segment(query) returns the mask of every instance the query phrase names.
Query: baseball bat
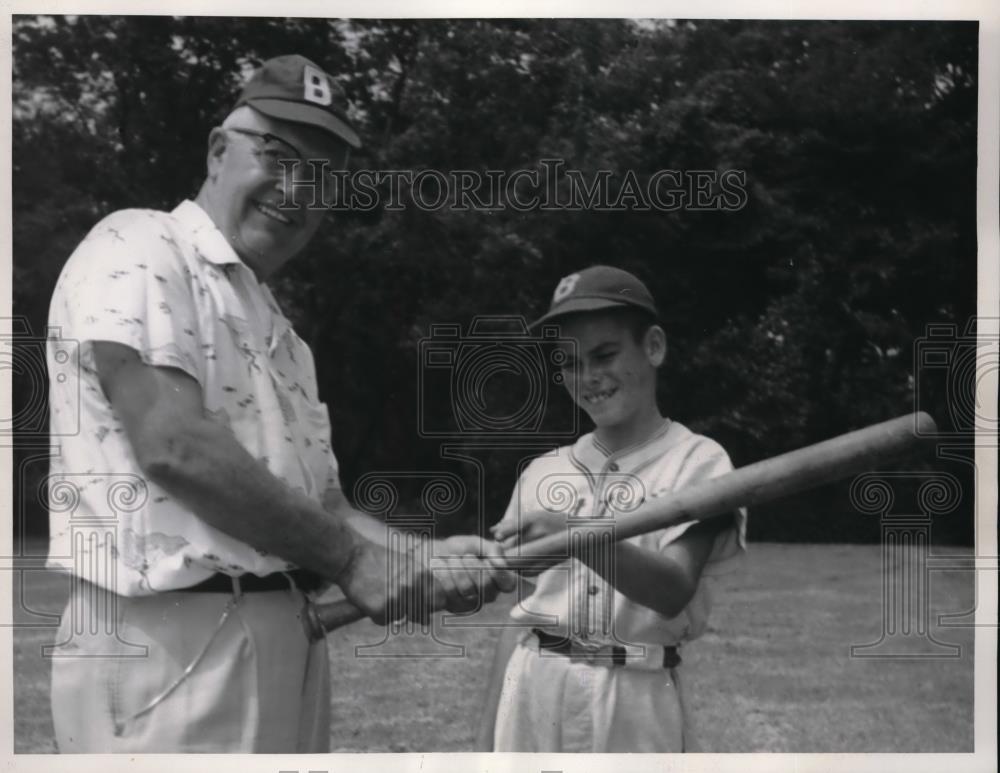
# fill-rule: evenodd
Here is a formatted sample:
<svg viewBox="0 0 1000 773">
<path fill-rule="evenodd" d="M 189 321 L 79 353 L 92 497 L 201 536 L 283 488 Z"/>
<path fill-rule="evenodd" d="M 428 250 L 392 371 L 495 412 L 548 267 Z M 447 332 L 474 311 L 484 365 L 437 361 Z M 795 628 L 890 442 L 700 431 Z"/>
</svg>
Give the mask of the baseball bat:
<svg viewBox="0 0 1000 773">
<path fill-rule="evenodd" d="M 732 512 L 741 507 L 758 505 L 843 479 L 912 453 L 936 431 L 936 426 L 929 414 L 918 412 L 873 425 L 797 450 L 739 468 L 729 473 L 671 492 L 669 497 L 648 499 L 630 512 L 614 517 L 613 538 L 618 541 L 688 521 L 698 521 Z M 509 567 L 515 570 L 536 570 L 565 561 L 571 555 L 568 534 L 562 531 L 513 548 L 504 555 Z M 311 638 L 321 637 L 326 632 L 364 618 L 365 614 L 347 599 L 330 603 L 308 605 L 304 621 Z"/>
</svg>

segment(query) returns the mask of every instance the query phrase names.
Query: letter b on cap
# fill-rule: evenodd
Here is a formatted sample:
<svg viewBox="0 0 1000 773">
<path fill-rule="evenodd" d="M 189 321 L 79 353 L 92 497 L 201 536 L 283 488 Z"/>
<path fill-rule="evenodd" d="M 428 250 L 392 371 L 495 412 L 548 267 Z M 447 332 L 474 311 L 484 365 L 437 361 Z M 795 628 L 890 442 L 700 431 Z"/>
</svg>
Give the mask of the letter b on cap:
<svg viewBox="0 0 1000 773">
<path fill-rule="evenodd" d="M 324 73 L 312 66 L 306 65 L 303 70 L 304 90 L 304 99 L 322 106 L 329 106 L 332 102 L 332 91 L 327 77 Z"/>
<path fill-rule="evenodd" d="M 573 292 L 580 277 L 580 273 L 573 273 L 561 279 L 553 294 L 552 303 L 559 303 Z"/>
</svg>

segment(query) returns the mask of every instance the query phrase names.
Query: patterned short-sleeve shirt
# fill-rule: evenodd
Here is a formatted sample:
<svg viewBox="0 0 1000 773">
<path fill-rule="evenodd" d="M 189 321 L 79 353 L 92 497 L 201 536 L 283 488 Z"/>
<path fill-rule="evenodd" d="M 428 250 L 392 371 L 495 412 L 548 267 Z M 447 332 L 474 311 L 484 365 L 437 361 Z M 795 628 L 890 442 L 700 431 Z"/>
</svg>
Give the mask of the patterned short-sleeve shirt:
<svg viewBox="0 0 1000 773">
<path fill-rule="evenodd" d="M 516 523 L 520 513 L 548 512 L 579 527 L 582 540 L 586 540 L 587 520 L 606 518 L 613 512 L 624 513 L 653 496 L 669 496 L 669 492 L 722 475 L 733 468 L 727 454 L 717 442 L 692 432 L 679 422 L 668 422 L 661 430 L 643 442 L 614 453 L 603 447 L 591 432 L 573 444 L 534 459 L 521 476 L 503 519 Z M 711 605 L 708 583 L 701 581 L 693 597 L 681 614 L 669 619 L 623 595 L 583 562 L 572 558 L 539 574 L 534 592 L 519 602 L 510 615 L 521 623 L 532 622 L 552 633 L 597 643 L 673 645 L 699 637 L 706 628 Z M 746 511 L 740 508 L 732 527 L 718 533 L 702 577 L 727 571 L 745 549 Z M 693 523 L 687 522 L 632 538 L 627 541 L 652 551 L 661 551 L 681 536 Z"/>
<path fill-rule="evenodd" d="M 229 429 L 244 448 L 291 488 L 320 503 L 329 487 L 338 487 L 337 463 L 331 448 L 328 410 L 318 399 L 313 357 L 307 345 L 297 336 L 267 288 L 240 259 L 206 213 L 193 201 L 185 201 L 170 213 L 150 210 L 126 210 L 113 213 L 97 224 L 70 257 L 59 278 L 50 307 L 47 354 L 50 376 L 50 421 L 56 449 L 49 480 L 50 565 L 66 568 L 94 583 L 131 597 L 190 586 L 215 573 L 265 575 L 292 567 L 286 560 L 256 549 L 210 526 L 142 474 L 122 426 L 98 382 L 93 356 L 93 341 L 107 341 L 129 346 L 149 365 L 180 369 L 200 384 L 206 415 Z"/>
</svg>

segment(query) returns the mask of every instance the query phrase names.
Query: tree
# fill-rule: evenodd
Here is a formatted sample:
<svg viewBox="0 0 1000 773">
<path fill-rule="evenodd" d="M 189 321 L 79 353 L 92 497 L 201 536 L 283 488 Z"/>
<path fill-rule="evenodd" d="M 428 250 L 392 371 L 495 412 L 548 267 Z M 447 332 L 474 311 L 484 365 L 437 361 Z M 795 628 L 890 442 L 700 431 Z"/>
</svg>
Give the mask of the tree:
<svg viewBox="0 0 1000 773">
<path fill-rule="evenodd" d="M 418 406 L 420 345 L 437 323 L 467 324 L 479 314 L 541 314 L 559 277 L 592 263 L 613 263 L 640 274 L 660 301 L 671 347 L 660 396 L 667 413 L 722 441 L 738 464 L 752 461 L 913 409 L 915 345 L 931 322 L 964 325 L 974 312 L 977 29 L 972 23 L 559 20 L 362 20 L 129 17 L 17 17 L 14 26 L 14 226 L 15 310 L 41 331 L 54 278 L 71 249 L 101 215 L 124 206 L 168 207 L 194 193 L 202 173 L 207 130 L 225 114 L 249 69 L 269 56 L 300 50 L 339 76 L 366 144 L 351 162 L 356 170 L 544 172 L 543 159 L 558 159 L 588 182 L 607 169 L 613 194 L 630 173 L 643 191 L 658 170 L 739 172 L 747 195 L 726 209 L 596 209 L 441 208 L 336 212 L 308 252 L 281 275 L 275 290 L 317 356 L 321 394 L 330 405 L 345 490 L 366 471 L 440 468 L 469 474 L 466 464 L 441 458 L 438 442 L 418 437 L 420 410 L 438 422 L 455 422 L 450 394 L 434 394 Z M 761 537 L 821 539 L 873 535 L 851 515 L 843 488 L 795 501 L 810 516 L 755 528 Z M 517 460 L 500 449 L 484 453 L 484 467 L 494 484 L 445 525 L 468 525 L 481 508 L 493 519 L 505 505 Z M 497 416 L 511 413 L 525 397 L 510 381 L 494 380 L 485 395 Z M 970 509 L 945 532 L 950 540 L 971 537 Z M 944 421 L 948 395 L 931 391 L 931 412 Z M 566 422 L 574 409 L 557 400 L 548 421 Z M 419 501 L 415 489 L 404 491 L 404 505 Z M 556 189 L 565 198 L 570 181 L 562 175 Z"/>
</svg>

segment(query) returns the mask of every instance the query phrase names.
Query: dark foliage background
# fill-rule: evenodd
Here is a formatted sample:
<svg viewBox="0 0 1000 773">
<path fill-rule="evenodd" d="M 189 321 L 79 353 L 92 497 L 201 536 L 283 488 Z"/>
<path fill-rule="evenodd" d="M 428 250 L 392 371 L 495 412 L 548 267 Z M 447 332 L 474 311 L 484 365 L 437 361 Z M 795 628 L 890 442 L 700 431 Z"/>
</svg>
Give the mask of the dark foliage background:
<svg viewBox="0 0 1000 773">
<path fill-rule="evenodd" d="M 126 17 L 14 17 L 13 174 L 14 312 L 38 336 L 44 331 L 49 296 L 64 260 L 97 219 L 120 207 L 171 208 L 200 185 L 208 130 L 226 114 L 248 70 L 270 56 L 299 51 L 339 76 L 367 145 L 351 165 L 371 169 L 531 169 L 551 157 L 585 173 L 634 170 L 642 182 L 657 169 L 745 170 L 748 202 L 739 212 L 456 211 L 336 212 L 311 247 L 282 274 L 274 288 L 317 358 L 322 397 L 329 403 L 345 490 L 367 472 L 383 471 L 400 482 L 401 508 L 419 508 L 421 482 L 402 471 L 448 470 L 465 478 L 471 496 L 440 525 L 445 530 L 474 527 L 479 513 L 498 518 L 525 453 L 470 436 L 447 453 L 417 434 L 419 412 L 438 422 L 451 420 L 449 394 L 433 391 L 418 405 L 419 343 L 437 322 L 469 323 L 477 314 L 539 314 L 560 276 L 595 262 L 613 263 L 646 279 L 664 311 L 671 352 L 661 380 L 661 405 L 669 415 L 723 442 L 738 466 L 912 410 L 917 400 L 949 429 L 962 423 L 952 408 L 971 397 L 972 381 L 918 368 L 916 354 L 929 324 L 954 324 L 958 339 L 942 345 L 954 356 L 975 310 L 977 24 L 960 22 L 516 20 L 359 20 Z M 875 540 L 879 524 L 851 508 L 845 484 L 756 511 L 751 533 L 754 538 L 818 541 Z M 37 494 L 47 452 L 39 373 L 26 343 L 14 375 L 15 412 L 23 421 L 16 441 L 15 528 L 46 529 Z M 953 543 L 972 540 L 972 467 L 954 460 L 935 464 L 959 476 L 967 498 L 960 509 L 934 523 L 936 538 Z M 497 382 L 489 390 L 490 409 L 501 415 L 515 409 L 524 395 Z M 549 420 L 564 423 L 571 417 L 568 400 L 557 401 Z"/>
</svg>

